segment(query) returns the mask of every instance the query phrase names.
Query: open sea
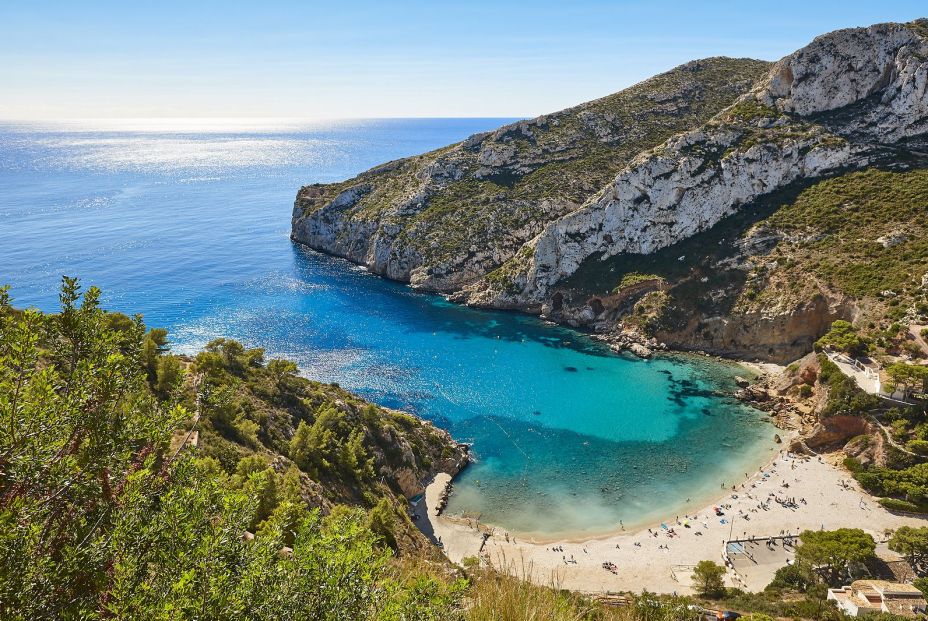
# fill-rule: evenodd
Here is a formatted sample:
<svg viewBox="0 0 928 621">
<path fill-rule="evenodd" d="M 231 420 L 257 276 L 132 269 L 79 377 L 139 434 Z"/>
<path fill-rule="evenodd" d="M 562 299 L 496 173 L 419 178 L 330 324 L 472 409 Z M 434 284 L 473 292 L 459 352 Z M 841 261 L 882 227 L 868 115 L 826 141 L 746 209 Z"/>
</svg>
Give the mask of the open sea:
<svg viewBox="0 0 928 621">
<path fill-rule="evenodd" d="M 644 361 L 618 356 L 581 334 L 522 315 L 471 310 L 370 275 L 348 263 L 303 249 L 288 239 L 292 203 L 300 185 L 345 179 L 381 162 L 430 150 L 504 124 L 508 119 L 418 119 L 315 123 L 254 120 L 0 124 L 0 283 L 10 283 L 15 304 L 55 311 L 61 274 L 79 276 L 84 284 L 101 286 L 106 308 L 143 315 L 149 325 L 169 328 L 174 350 L 191 353 L 216 336 L 232 337 L 296 361 L 306 377 L 339 384 L 381 404 L 410 411 L 448 429 L 457 440 L 471 442 L 477 461 L 459 477 L 447 511 L 479 514 L 482 520 L 521 534 L 547 538 L 596 535 L 674 515 L 691 503 L 706 502 L 772 456 L 774 429 L 756 412 L 730 397 L 739 367 L 685 355 Z"/>
</svg>

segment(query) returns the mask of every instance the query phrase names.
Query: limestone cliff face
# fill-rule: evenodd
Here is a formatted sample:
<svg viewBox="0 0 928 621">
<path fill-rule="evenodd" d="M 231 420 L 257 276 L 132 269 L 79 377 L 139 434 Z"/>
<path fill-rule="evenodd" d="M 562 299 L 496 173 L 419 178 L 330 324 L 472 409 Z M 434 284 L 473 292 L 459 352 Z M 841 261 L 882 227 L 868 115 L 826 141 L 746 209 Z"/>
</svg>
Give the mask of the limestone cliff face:
<svg viewBox="0 0 928 621">
<path fill-rule="evenodd" d="M 546 223 L 573 211 L 610 180 L 640 151 L 654 147 L 673 135 L 699 125 L 733 102 L 770 68 L 767 62 L 741 59 L 712 58 L 689 63 L 603 99 L 471 137 L 461 143 L 426 154 L 385 164 L 340 184 L 308 185 L 299 191 L 292 216 L 292 238 L 315 249 L 346 258 L 368 267 L 371 271 L 430 290 L 455 291 L 475 282 L 514 256 L 521 246 L 539 234 Z"/>
<path fill-rule="evenodd" d="M 816 294 L 809 299 L 794 303 L 707 317 L 691 314 L 682 328 L 673 330 L 658 330 L 654 333 L 656 338 L 677 349 L 704 350 L 739 359 L 760 359 L 785 364 L 801 357 L 812 350 L 814 342 L 827 331 L 833 320 L 852 317 L 855 309 L 847 300 Z"/>
<path fill-rule="evenodd" d="M 923 24 L 888 24 L 831 33 L 778 62 L 763 82 L 703 126 L 670 139 L 653 151 L 640 155 L 592 200 L 576 210 L 552 222 L 510 264 L 502 267 L 500 278 L 472 287 L 466 296 L 470 302 L 488 306 L 540 309 L 546 301 L 552 286 L 575 273 L 583 261 L 625 253 L 648 254 L 708 229 L 743 206 L 792 183 L 870 164 L 878 148 L 898 145 L 928 132 L 928 50 Z"/>
<path fill-rule="evenodd" d="M 514 292 L 502 290 L 498 299 L 485 300 L 478 292 L 472 301 L 492 306 L 515 307 L 534 307 L 544 302 L 551 286 L 571 275 L 591 256 L 606 257 L 621 253 L 649 254 L 707 229 L 757 197 L 797 180 L 820 176 L 839 169 L 850 161 L 850 148 L 845 142 L 830 146 L 819 145 L 820 136 L 817 132 L 807 137 L 787 140 L 783 145 L 762 144 L 724 158 L 717 167 L 707 166 L 703 158 L 660 154 L 648 158 L 622 175 L 594 202 L 550 224 L 532 244 L 531 260 L 515 281 L 522 287 Z M 705 146 L 710 139 L 712 148 L 727 149 L 732 147 L 731 135 L 708 134 L 700 130 L 673 139 L 665 145 L 675 155 L 695 145 Z"/>
<path fill-rule="evenodd" d="M 821 228 L 805 242 L 781 223 L 767 237 L 749 231 L 760 206 L 818 181 L 862 169 L 924 167 L 928 142 L 928 19 L 905 24 L 885 24 L 828 33 L 771 66 L 752 60 L 710 59 L 687 64 L 609 97 L 562 112 L 516 123 L 425 155 L 388 163 L 340 184 L 306 186 L 299 191 L 293 214 L 293 240 L 367 266 L 374 272 L 426 289 L 446 292 L 452 300 L 477 306 L 523 310 L 598 332 L 614 332 L 632 325 L 673 346 L 784 362 L 803 354 L 835 318 L 853 318 L 858 312 L 856 294 L 830 286 L 829 275 L 792 282 L 786 270 L 769 269 L 766 253 L 779 243 L 794 250 L 828 233 Z M 661 259 L 660 289 L 629 292 L 618 285 L 631 266 L 670 253 Z M 742 217 L 747 218 L 740 229 L 712 235 Z M 868 239 L 867 230 L 844 233 Z M 900 214 L 900 227 L 914 226 Z"/>
</svg>

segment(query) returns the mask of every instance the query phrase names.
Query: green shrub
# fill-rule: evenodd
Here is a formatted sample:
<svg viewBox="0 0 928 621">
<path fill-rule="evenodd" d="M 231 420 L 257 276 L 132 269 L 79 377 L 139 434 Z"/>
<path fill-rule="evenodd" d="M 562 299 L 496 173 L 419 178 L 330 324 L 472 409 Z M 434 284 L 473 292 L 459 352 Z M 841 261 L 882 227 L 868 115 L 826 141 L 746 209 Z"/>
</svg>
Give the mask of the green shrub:
<svg viewBox="0 0 928 621">
<path fill-rule="evenodd" d="M 725 593 L 724 581 L 724 577 L 726 573 L 726 568 L 712 561 L 704 560 L 698 563 L 695 567 L 692 576 L 692 580 L 698 593 L 707 597 L 718 597 Z"/>
<path fill-rule="evenodd" d="M 368 528 L 375 534 L 381 537 L 385 543 L 395 550 L 397 546 L 395 531 L 396 527 L 397 517 L 392 504 L 387 498 L 382 498 L 368 514 Z"/>
<path fill-rule="evenodd" d="M 879 499 L 879 504 L 890 511 L 898 511 L 914 513 L 918 513 L 923 512 L 923 508 L 916 504 L 908 501 L 895 498 L 884 497 Z"/>
<path fill-rule="evenodd" d="M 776 571 L 774 578 L 765 589 L 765 591 L 776 592 L 783 590 L 792 590 L 801 592 L 805 592 L 815 581 L 810 569 L 795 563 L 782 567 Z"/>
<path fill-rule="evenodd" d="M 907 449 L 911 451 L 919 454 L 928 456 L 928 441 L 924 440 L 911 440 L 906 445 Z"/>
<path fill-rule="evenodd" d="M 855 473 L 863 470 L 863 466 L 857 458 L 851 457 L 846 457 L 842 462 L 845 468 L 847 468 L 850 472 Z"/>
<path fill-rule="evenodd" d="M 870 413 L 880 405 L 879 398 L 860 389 L 855 380 L 843 374 L 837 366 L 821 353 L 819 357 L 820 369 L 818 381 L 828 387 L 828 398 L 824 407 L 821 412 L 821 417 L 828 417 L 836 415 L 862 416 Z"/>
<path fill-rule="evenodd" d="M 837 365 L 831 361 L 828 357 L 823 354 L 819 354 L 818 359 L 820 370 L 818 376 L 818 381 L 823 384 L 830 384 L 835 378 L 839 379 L 845 377 Z"/>
<path fill-rule="evenodd" d="M 796 553 L 796 560 L 811 567 L 821 567 L 826 568 L 831 583 L 836 583 L 850 565 L 866 561 L 874 556 L 876 544 L 872 536 L 860 529 L 852 528 L 841 528 L 831 531 L 803 531 L 799 537 L 801 543 Z"/>
<path fill-rule="evenodd" d="M 830 347 L 853 356 L 857 356 L 864 355 L 868 351 L 870 344 L 869 340 L 859 335 L 856 330 L 850 322 L 843 320 L 836 320 L 832 324 L 828 332 L 815 342 L 816 351 L 820 351 L 826 347 Z"/>
<path fill-rule="evenodd" d="M 644 282 L 654 280 L 660 280 L 660 276 L 655 274 L 636 272 L 638 271 L 632 271 L 624 275 L 619 284 L 613 291 L 617 293 L 623 289 Z"/>
<path fill-rule="evenodd" d="M 928 577 L 920 577 L 913 580 L 912 584 L 917 588 L 924 594 L 928 597 Z"/>
</svg>

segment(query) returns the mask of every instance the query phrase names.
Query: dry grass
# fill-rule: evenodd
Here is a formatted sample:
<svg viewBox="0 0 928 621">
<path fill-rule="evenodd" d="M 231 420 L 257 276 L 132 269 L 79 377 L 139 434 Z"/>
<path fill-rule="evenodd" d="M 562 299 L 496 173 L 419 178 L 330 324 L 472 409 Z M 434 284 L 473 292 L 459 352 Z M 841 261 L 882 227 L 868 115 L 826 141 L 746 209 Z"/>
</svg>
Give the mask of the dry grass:
<svg viewBox="0 0 928 621">
<path fill-rule="evenodd" d="M 636 619 L 633 608 L 608 608 L 584 596 L 560 589 L 556 577 L 552 576 L 550 586 L 537 586 L 529 581 L 533 573 L 531 564 L 503 560 L 510 568 L 504 573 L 490 568 L 481 570 L 473 576 L 472 587 L 468 595 L 469 600 L 466 618 L 470 621 L 579 621 L 584 620 L 607 621 L 631 621 Z"/>
<path fill-rule="evenodd" d="M 614 620 L 630 621 L 633 617 L 629 608 L 608 609 L 580 596 L 553 589 L 537 586 L 519 579 L 493 572 L 484 574 L 474 582 L 471 604 L 466 617 L 471 621 L 549 621 Z"/>
</svg>

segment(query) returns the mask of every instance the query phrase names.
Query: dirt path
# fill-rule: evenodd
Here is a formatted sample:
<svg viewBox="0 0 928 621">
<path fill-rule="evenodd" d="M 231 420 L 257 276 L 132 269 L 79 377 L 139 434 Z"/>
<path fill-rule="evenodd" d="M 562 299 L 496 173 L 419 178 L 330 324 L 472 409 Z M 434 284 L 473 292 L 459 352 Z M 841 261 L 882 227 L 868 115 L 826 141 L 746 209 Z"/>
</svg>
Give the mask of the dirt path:
<svg viewBox="0 0 928 621">
<path fill-rule="evenodd" d="M 922 458 L 925 456 L 913 452 L 900 445 L 892 436 L 891 431 L 878 420 L 872 416 L 870 418 L 882 431 L 886 441 L 892 446 L 898 450 L 911 456 Z"/>
<path fill-rule="evenodd" d="M 926 357 L 928 357 L 928 341 L 921 336 L 921 330 L 925 329 L 927 326 L 915 324 L 909 324 L 909 333 L 914 337 L 915 342 L 919 345 Z"/>
</svg>

